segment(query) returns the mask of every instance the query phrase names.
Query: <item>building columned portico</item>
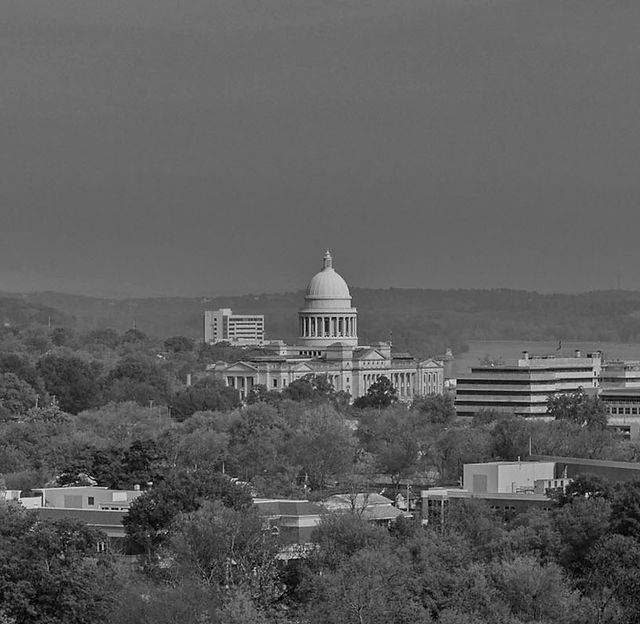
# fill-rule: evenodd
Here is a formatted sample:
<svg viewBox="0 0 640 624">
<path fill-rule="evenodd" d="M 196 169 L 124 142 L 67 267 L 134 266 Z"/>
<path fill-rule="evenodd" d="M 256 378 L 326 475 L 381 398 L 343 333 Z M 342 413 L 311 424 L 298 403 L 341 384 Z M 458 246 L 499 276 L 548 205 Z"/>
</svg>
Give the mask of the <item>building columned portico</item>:
<svg viewBox="0 0 640 624">
<path fill-rule="evenodd" d="M 358 345 L 357 309 L 352 307 L 350 291 L 346 282 L 334 269 L 331 255 L 329 251 L 324 254 L 322 270 L 312 277 L 307 287 L 302 308 L 298 311 L 299 327 L 297 345 L 288 345 L 280 341 L 265 344 L 266 355 L 230 364 L 218 361 L 213 370 L 227 385 L 236 388 L 244 399 L 254 386 L 263 385 L 269 390 L 281 391 L 293 381 L 310 374 L 325 375 L 337 391 L 346 391 L 354 398 L 365 395 L 370 387 L 382 376 L 386 376 L 397 390 L 400 400 L 408 402 L 417 396 L 443 393 L 443 363 L 432 359 L 419 361 L 407 353 L 393 353 L 389 342 L 378 342 L 368 346 Z"/>
</svg>

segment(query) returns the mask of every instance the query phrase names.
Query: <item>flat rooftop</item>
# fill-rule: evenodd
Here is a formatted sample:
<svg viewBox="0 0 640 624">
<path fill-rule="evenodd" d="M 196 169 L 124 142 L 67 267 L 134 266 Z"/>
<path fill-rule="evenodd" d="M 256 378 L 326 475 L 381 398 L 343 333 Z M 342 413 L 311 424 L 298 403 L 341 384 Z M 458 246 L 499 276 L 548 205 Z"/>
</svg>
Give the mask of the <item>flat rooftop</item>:
<svg viewBox="0 0 640 624">
<path fill-rule="evenodd" d="M 542 456 L 534 455 L 529 458 L 529 460 L 540 462 L 552 462 L 568 464 L 573 464 L 587 466 L 613 468 L 619 468 L 640 471 L 640 463 L 636 462 L 631 462 L 607 460 L 601 460 L 585 458 L 554 456 Z"/>
<path fill-rule="evenodd" d="M 519 465 L 539 464 L 544 463 L 553 463 L 554 460 L 550 459 L 546 460 L 535 460 L 531 458 L 527 458 L 527 459 L 519 461 L 493 461 L 485 462 L 469 463 L 465 463 L 464 466 L 496 466 Z"/>
<path fill-rule="evenodd" d="M 640 387 L 626 387 L 622 388 L 602 388 L 599 396 L 610 396 L 623 397 L 627 396 L 632 397 L 640 397 Z"/>
</svg>

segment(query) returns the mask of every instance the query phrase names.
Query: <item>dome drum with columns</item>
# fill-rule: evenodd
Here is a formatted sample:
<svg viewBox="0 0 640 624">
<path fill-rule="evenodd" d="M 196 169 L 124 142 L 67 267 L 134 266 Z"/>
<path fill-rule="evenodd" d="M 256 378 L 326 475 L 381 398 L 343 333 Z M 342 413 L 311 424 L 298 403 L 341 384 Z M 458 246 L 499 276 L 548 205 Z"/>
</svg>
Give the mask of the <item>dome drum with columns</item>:
<svg viewBox="0 0 640 624">
<path fill-rule="evenodd" d="M 323 269 L 312 278 L 307 287 L 304 306 L 299 310 L 299 344 L 308 347 L 325 347 L 337 342 L 341 342 L 347 345 L 356 347 L 358 343 L 357 332 L 357 310 L 351 306 L 351 296 L 346 281 L 333 269 L 331 253 L 327 250 L 323 260 Z"/>
</svg>

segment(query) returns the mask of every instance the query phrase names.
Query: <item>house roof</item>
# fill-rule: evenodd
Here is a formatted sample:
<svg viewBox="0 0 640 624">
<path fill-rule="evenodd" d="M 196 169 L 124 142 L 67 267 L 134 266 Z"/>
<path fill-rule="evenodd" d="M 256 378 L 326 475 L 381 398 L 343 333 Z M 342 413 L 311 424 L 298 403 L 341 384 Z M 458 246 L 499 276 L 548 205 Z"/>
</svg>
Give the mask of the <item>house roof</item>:
<svg viewBox="0 0 640 624">
<path fill-rule="evenodd" d="M 362 513 L 362 517 L 367 520 L 394 520 L 400 516 L 404 516 L 406 513 L 391 505 L 376 505 L 365 508 Z"/>
<path fill-rule="evenodd" d="M 317 516 L 324 513 L 324 509 L 318 505 L 305 500 L 260 499 L 255 499 L 254 504 L 260 514 L 272 516 Z"/>
<path fill-rule="evenodd" d="M 391 505 L 393 501 L 388 498 L 376 493 L 357 493 L 354 498 L 354 494 L 336 494 L 326 499 L 323 503 L 327 508 L 332 507 L 339 507 L 350 508 L 354 507 L 358 509 L 378 505 Z"/>
<path fill-rule="evenodd" d="M 323 502 L 323 506 L 329 511 L 342 512 L 348 512 L 352 510 L 359 514 L 366 520 L 374 521 L 381 520 L 394 520 L 400 516 L 405 515 L 403 511 L 393 506 L 391 500 L 377 493 L 359 493 L 354 496 L 350 494 L 342 494 L 331 496 Z"/>
</svg>

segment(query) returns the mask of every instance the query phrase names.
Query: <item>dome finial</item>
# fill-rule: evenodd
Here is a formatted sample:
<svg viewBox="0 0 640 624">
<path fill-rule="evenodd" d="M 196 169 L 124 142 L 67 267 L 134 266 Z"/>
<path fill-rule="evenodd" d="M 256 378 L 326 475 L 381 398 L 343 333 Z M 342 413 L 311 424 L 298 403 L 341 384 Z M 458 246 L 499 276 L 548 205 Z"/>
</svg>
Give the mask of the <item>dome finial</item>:
<svg viewBox="0 0 640 624">
<path fill-rule="evenodd" d="M 329 250 L 327 248 L 323 261 L 323 269 L 333 268 L 332 267 L 332 257 Z"/>
</svg>

